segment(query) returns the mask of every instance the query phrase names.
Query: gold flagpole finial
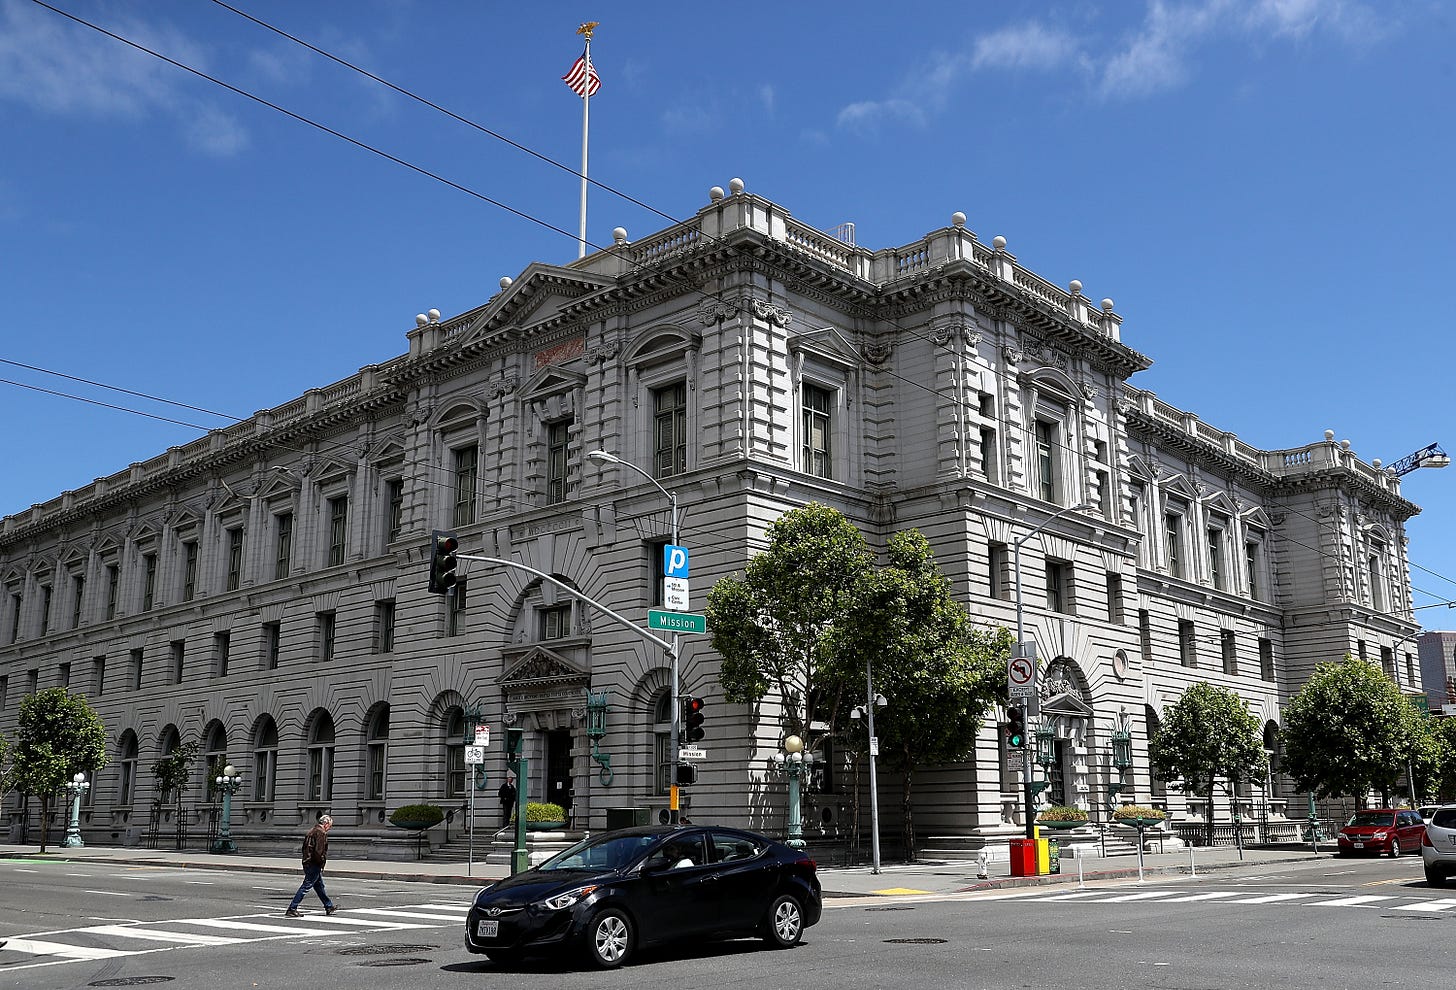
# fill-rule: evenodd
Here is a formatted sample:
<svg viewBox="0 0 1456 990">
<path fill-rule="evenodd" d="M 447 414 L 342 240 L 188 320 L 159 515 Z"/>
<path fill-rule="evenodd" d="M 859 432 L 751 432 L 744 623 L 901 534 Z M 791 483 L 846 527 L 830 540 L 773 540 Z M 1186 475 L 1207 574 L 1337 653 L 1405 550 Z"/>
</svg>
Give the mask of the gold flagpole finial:
<svg viewBox="0 0 1456 990">
<path fill-rule="evenodd" d="M 586 40 L 590 41 L 594 30 L 601 22 L 585 22 L 578 28 L 576 33 L 583 35 Z"/>
</svg>

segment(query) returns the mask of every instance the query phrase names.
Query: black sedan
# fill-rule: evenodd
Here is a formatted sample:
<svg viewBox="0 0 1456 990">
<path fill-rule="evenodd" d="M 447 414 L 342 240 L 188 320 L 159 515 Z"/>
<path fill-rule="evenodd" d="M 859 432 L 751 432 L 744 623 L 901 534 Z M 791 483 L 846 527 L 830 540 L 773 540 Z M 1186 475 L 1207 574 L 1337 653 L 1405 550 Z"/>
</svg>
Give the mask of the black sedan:
<svg viewBox="0 0 1456 990">
<path fill-rule="evenodd" d="M 639 946 L 678 939 L 713 939 L 758 936 L 776 948 L 795 946 L 804 929 L 818 922 L 823 901 L 815 863 L 805 853 L 751 832 L 715 826 L 664 825 L 608 831 L 577 843 L 539 865 L 480 889 L 467 916 L 466 948 L 498 962 L 511 962 L 529 953 L 580 951 L 597 967 L 620 966 Z"/>
</svg>

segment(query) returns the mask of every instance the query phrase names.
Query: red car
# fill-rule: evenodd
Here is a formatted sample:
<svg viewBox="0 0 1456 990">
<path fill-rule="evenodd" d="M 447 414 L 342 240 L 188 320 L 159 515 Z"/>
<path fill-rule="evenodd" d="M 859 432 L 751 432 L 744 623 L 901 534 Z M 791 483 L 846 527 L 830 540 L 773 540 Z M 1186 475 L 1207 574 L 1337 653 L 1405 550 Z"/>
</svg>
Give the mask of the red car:
<svg viewBox="0 0 1456 990">
<path fill-rule="evenodd" d="M 1425 825 L 1419 813 L 1409 809 L 1364 809 L 1356 812 L 1338 834 L 1338 854 L 1344 856 L 1360 853 L 1387 854 L 1395 858 L 1402 853 L 1419 851 L 1425 831 Z"/>
</svg>

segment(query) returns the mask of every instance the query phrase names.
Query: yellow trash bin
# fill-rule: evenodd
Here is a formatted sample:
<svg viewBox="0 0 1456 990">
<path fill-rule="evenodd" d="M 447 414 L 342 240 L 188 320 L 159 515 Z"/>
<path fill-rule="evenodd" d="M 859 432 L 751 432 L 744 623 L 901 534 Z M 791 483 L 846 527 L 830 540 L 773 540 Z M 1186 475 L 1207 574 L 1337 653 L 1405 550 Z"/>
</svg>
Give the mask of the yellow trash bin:
<svg viewBox="0 0 1456 990">
<path fill-rule="evenodd" d="M 1039 828 L 1036 840 L 1037 875 L 1048 875 L 1050 867 L 1050 857 L 1049 840 L 1040 836 Z"/>
</svg>

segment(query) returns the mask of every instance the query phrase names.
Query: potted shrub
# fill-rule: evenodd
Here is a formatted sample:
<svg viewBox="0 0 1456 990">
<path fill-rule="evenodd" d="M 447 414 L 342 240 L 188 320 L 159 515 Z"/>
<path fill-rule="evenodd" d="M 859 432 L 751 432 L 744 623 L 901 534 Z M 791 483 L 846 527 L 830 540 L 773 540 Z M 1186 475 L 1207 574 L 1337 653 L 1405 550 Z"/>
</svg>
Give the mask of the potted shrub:
<svg viewBox="0 0 1456 990">
<path fill-rule="evenodd" d="M 1156 827 L 1160 826 L 1167 817 L 1167 813 L 1162 810 L 1145 806 L 1129 805 L 1123 805 L 1113 811 L 1113 820 L 1115 824 L 1139 828 Z"/>
<path fill-rule="evenodd" d="M 559 829 L 565 826 L 565 811 L 559 804 L 547 803 L 528 802 L 526 808 L 526 824 L 528 830 L 544 830 Z"/>
<path fill-rule="evenodd" d="M 392 825 L 408 830 L 417 831 L 432 827 L 444 819 L 444 813 L 440 807 L 432 804 L 416 804 L 399 807 L 388 818 Z"/>
<path fill-rule="evenodd" d="M 1042 826 L 1054 829 L 1070 829 L 1080 827 L 1087 824 L 1088 814 L 1085 809 L 1072 806 L 1052 806 L 1042 810 L 1038 816 L 1037 823 Z"/>
</svg>

